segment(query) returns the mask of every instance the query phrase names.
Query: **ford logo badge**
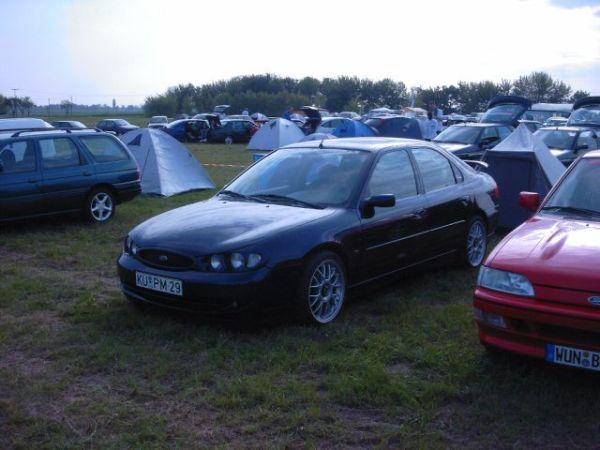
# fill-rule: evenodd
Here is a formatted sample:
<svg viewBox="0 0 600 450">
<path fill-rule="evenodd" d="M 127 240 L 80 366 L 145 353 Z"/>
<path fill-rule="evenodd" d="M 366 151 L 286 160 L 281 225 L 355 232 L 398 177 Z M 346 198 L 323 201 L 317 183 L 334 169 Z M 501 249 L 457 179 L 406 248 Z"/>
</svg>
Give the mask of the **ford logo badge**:
<svg viewBox="0 0 600 450">
<path fill-rule="evenodd" d="M 165 263 L 168 261 L 168 256 L 164 255 L 160 255 L 158 258 L 160 262 Z M 600 301 L 600 298 L 599 299 Z"/>
<path fill-rule="evenodd" d="M 589 303 L 595 306 L 600 306 L 600 296 L 591 296 L 593 297 L 589 297 L 588 300 Z"/>
</svg>

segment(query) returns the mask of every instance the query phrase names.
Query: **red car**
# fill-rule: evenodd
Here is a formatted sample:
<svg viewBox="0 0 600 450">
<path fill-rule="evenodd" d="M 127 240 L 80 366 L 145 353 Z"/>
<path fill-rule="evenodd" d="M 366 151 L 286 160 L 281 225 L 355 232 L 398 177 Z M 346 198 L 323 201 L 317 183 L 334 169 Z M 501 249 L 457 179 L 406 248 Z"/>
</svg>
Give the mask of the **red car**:
<svg viewBox="0 0 600 450">
<path fill-rule="evenodd" d="M 570 167 L 540 205 L 540 196 L 535 193 L 521 192 L 520 205 L 535 212 L 533 216 L 507 236 L 491 253 L 481 268 L 474 297 L 474 305 L 481 343 L 488 348 L 504 350 L 562 365 L 600 371 L 600 150 L 582 156 Z"/>
</svg>

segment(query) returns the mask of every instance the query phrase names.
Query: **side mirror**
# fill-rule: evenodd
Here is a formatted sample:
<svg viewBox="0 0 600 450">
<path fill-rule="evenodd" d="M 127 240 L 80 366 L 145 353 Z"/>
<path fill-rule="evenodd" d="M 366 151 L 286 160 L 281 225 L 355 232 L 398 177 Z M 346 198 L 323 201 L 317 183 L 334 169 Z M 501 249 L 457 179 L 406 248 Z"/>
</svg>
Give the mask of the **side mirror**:
<svg viewBox="0 0 600 450">
<path fill-rule="evenodd" d="M 361 207 L 361 213 L 364 218 L 370 218 L 374 216 L 375 212 L 375 207 L 392 207 L 396 204 L 395 200 L 395 196 L 392 194 L 381 194 L 379 195 L 375 195 L 363 201 Z"/>
<path fill-rule="evenodd" d="M 519 197 L 519 205 L 525 209 L 529 211 L 535 212 L 539 207 L 541 202 L 541 198 L 539 193 L 533 192 L 520 192 Z"/>
</svg>

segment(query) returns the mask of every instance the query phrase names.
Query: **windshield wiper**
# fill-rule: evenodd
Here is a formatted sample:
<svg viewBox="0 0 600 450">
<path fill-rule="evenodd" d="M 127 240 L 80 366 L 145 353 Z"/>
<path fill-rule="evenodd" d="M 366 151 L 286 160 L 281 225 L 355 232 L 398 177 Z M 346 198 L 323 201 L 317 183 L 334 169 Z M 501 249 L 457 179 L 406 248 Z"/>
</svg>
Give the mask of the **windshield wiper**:
<svg viewBox="0 0 600 450">
<path fill-rule="evenodd" d="M 223 190 L 219 192 L 219 195 L 226 195 L 231 197 L 260 202 L 262 203 L 264 202 L 259 199 L 253 197 L 255 196 L 250 196 L 233 191 L 229 190 Z"/>
<path fill-rule="evenodd" d="M 254 194 L 250 197 L 268 200 L 273 200 L 277 201 L 277 200 L 285 202 L 310 208 L 319 209 L 324 209 L 323 205 L 316 204 L 286 196 L 282 195 L 274 194 L 258 194 Z"/>
<path fill-rule="evenodd" d="M 600 211 L 597 211 L 588 209 L 569 206 L 563 205 L 556 205 L 554 206 L 545 206 L 540 209 L 543 210 L 550 210 L 563 211 L 575 213 L 581 213 L 591 215 L 600 215 Z"/>
</svg>

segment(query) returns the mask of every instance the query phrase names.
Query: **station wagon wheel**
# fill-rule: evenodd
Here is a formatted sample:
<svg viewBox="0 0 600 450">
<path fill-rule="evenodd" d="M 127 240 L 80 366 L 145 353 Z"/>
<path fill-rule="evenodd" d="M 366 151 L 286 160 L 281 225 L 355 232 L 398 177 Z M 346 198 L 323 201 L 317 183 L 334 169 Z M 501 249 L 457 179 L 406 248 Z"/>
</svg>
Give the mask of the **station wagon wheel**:
<svg viewBox="0 0 600 450">
<path fill-rule="evenodd" d="M 466 265 L 474 268 L 480 266 L 484 259 L 487 251 L 487 232 L 485 224 L 481 218 L 475 217 L 469 221 L 466 234 L 465 247 L 463 251 L 463 261 Z"/>
<path fill-rule="evenodd" d="M 93 191 L 88 195 L 84 212 L 88 220 L 94 223 L 103 223 L 109 220 L 113 217 L 116 207 L 116 203 L 112 192 L 108 189 L 99 188 Z"/>
<path fill-rule="evenodd" d="M 334 252 L 323 252 L 312 258 L 306 266 L 299 295 L 296 304 L 296 315 L 302 322 L 324 324 L 332 322 L 339 314 L 343 306 L 346 295 L 346 276 L 343 264 L 339 257 Z"/>
</svg>

